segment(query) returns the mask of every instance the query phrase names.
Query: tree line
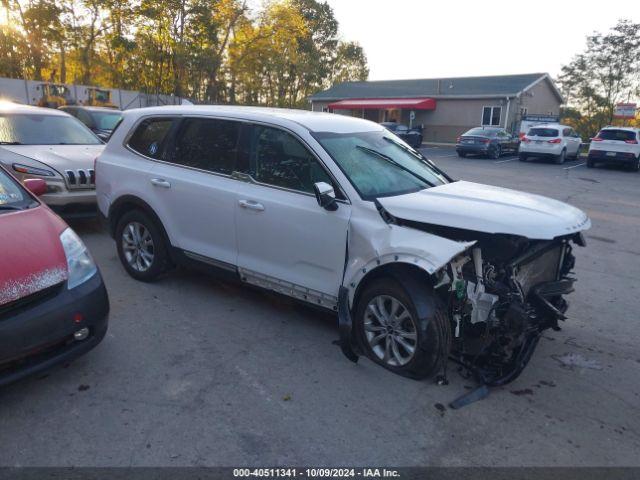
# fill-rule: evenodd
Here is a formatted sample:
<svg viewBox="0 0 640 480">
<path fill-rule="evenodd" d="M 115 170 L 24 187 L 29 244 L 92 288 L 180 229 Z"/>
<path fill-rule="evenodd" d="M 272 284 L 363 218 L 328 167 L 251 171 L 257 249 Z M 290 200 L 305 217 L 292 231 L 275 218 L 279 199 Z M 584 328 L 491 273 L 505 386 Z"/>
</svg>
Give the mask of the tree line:
<svg viewBox="0 0 640 480">
<path fill-rule="evenodd" d="M 615 104 L 637 100 L 640 96 L 640 24 L 623 19 L 607 32 L 595 32 L 587 37 L 585 50 L 574 57 L 571 62 L 563 67 L 557 81 L 567 105 L 562 112 L 563 121 L 575 127 L 583 138 L 592 138 L 604 126 L 613 124 L 640 125 L 639 118 L 625 121 L 614 118 Z"/>
<path fill-rule="evenodd" d="M 258 9 L 241 0 L 135 0 L 131 2 L 116 0 L 0 0 L 0 76 L 138 90 L 154 94 L 171 94 L 190 98 L 199 103 L 223 103 L 288 107 L 304 106 L 308 96 L 337 82 L 367 79 L 369 71 L 364 51 L 357 43 L 342 41 L 339 36 L 338 23 L 331 8 L 326 2 L 315 0 L 269 0 Z"/>
</svg>

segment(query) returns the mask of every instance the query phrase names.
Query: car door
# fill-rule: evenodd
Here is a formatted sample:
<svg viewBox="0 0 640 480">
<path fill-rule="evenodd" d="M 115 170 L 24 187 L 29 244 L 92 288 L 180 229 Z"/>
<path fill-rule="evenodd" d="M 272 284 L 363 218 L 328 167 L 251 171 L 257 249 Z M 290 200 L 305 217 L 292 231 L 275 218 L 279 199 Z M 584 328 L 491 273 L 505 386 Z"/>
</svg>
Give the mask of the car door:
<svg viewBox="0 0 640 480">
<path fill-rule="evenodd" d="M 234 217 L 235 213 L 237 181 L 230 177 L 234 169 L 240 129 L 240 122 L 203 117 L 182 118 L 174 127 L 170 140 L 166 146 L 163 161 L 156 164 L 150 181 L 156 191 L 153 207 L 162 220 L 173 246 L 183 250 L 188 257 L 222 267 L 234 268 L 237 258 Z"/>
<path fill-rule="evenodd" d="M 242 278 L 249 282 L 273 289 L 326 306 L 334 305 L 342 279 L 345 259 L 348 227 L 351 211 L 349 202 L 338 200 L 339 209 L 330 211 L 319 206 L 313 192 L 314 182 L 325 182 L 337 186 L 323 165 L 304 143 L 292 133 L 279 128 L 261 125 L 245 125 L 240 146 L 237 177 L 242 179 L 236 195 L 236 223 L 238 254 L 238 265 Z"/>
</svg>

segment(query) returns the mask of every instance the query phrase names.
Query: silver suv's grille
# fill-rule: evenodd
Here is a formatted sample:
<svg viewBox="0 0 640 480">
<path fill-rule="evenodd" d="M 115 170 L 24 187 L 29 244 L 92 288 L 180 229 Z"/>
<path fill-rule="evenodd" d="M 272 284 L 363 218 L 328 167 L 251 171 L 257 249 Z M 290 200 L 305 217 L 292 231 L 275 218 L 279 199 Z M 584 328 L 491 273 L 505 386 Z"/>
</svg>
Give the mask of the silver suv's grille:
<svg viewBox="0 0 640 480">
<path fill-rule="evenodd" d="M 70 189 L 91 189 L 95 188 L 95 173 L 94 169 L 78 169 L 76 170 L 66 170 L 65 172 L 68 185 Z"/>
</svg>

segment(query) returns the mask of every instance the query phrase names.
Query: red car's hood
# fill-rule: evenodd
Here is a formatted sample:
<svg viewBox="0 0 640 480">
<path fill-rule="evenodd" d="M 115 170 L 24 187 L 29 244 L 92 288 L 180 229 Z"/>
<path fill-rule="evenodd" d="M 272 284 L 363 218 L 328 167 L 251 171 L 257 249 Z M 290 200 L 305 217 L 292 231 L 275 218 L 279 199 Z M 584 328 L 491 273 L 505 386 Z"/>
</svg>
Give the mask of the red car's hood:
<svg viewBox="0 0 640 480">
<path fill-rule="evenodd" d="M 0 259 L 0 305 L 6 304 L 27 296 L 66 280 L 68 274 L 66 257 L 60 241 L 59 236 L 66 227 L 65 223 L 45 207 L 41 206 L 28 210 L 0 213 L 0 236 L 1 240 Z"/>
</svg>

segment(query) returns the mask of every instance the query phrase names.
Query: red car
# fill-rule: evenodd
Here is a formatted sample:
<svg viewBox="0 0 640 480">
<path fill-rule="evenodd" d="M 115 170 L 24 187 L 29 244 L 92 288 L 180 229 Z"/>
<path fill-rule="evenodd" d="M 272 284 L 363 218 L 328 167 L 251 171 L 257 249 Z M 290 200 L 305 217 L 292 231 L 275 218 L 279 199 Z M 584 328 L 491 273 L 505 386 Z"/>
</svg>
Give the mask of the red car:
<svg viewBox="0 0 640 480">
<path fill-rule="evenodd" d="M 102 340 L 106 332 L 109 307 L 108 297 L 100 272 L 82 241 L 65 223 L 36 197 L 48 188 L 42 179 L 29 179 L 22 185 L 4 169 L 0 167 L 0 288 L 0 386 L 74 358 L 92 349 Z"/>
</svg>

